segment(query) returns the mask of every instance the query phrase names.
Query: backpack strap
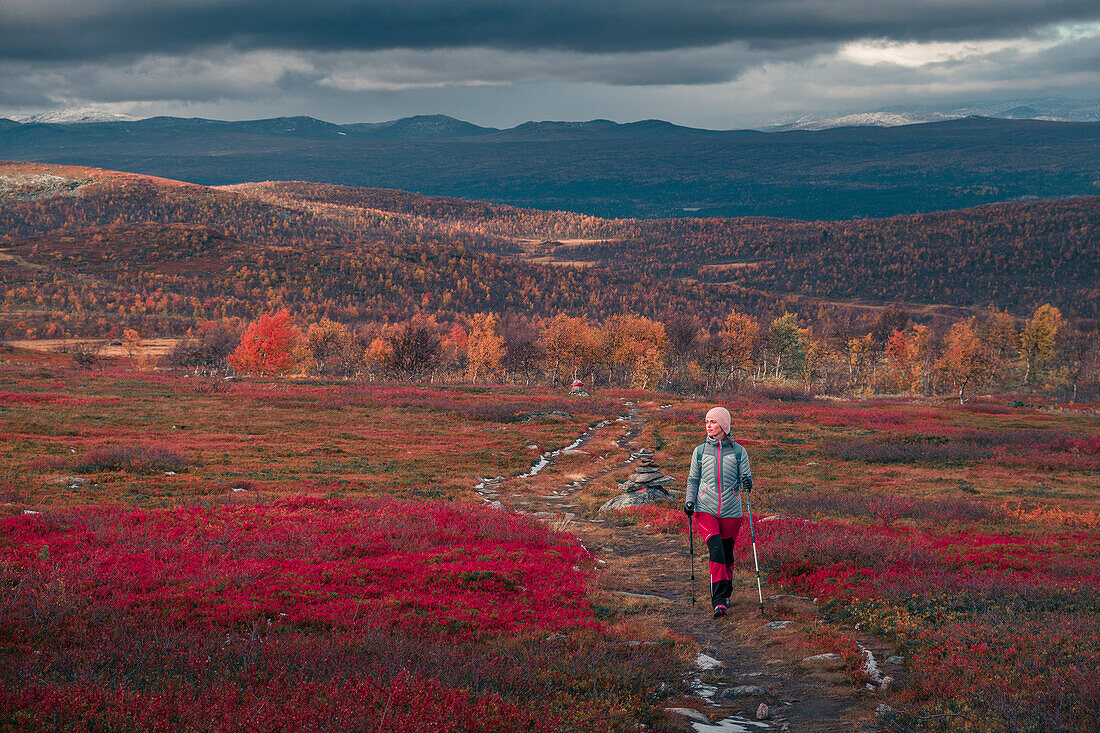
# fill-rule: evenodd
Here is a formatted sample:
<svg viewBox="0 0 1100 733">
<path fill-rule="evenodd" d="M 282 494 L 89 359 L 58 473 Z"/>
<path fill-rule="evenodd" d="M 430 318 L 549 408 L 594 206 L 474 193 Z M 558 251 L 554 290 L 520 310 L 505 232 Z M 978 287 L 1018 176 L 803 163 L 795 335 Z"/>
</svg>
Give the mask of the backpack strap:
<svg viewBox="0 0 1100 733">
<path fill-rule="evenodd" d="M 738 443 L 734 442 L 733 444 L 735 448 L 736 474 L 736 478 L 737 482 L 735 490 L 740 494 L 742 482 L 741 466 L 743 454 L 743 448 Z"/>
</svg>

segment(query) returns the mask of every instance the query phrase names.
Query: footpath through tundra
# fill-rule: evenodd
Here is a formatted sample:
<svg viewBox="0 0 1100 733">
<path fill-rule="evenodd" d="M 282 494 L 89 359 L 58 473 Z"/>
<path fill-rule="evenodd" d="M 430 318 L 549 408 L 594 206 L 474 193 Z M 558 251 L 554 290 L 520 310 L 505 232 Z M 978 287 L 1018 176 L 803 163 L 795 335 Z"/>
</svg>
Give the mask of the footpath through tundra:
<svg viewBox="0 0 1100 733">
<path fill-rule="evenodd" d="M 798 628 L 820 623 L 813 600 L 770 592 L 765 600 L 766 618 L 761 618 L 751 563 L 741 556 L 736 574 L 741 580 L 727 619 L 712 620 L 707 600 L 706 553 L 695 558 L 703 600 L 692 606 L 687 535 L 651 532 L 651 524 L 621 522 L 620 517 L 592 511 L 606 497 L 591 490 L 639 459 L 638 438 L 647 431 L 650 411 L 662 409 L 654 403 L 625 402 L 625 416 L 590 427 L 569 447 L 543 456 L 535 471 L 493 482 L 491 493 L 517 512 L 534 514 L 556 530 L 573 533 L 597 558 L 599 573 L 594 587 L 598 613 L 607 617 L 623 616 L 694 640 L 698 647 L 697 669 L 689 670 L 684 682 L 695 694 L 681 699 L 669 698 L 668 708 L 681 718 L 685 729 L 731 733 L 753 730 L 828 732 L 854 730 L 874 716 L 873 709 L 881 701 L 842 673 L 844 662 L 836 653 L 810 663 L 802 662 L 813 648 Z M 866 637 L 867 653 L 882 659 L 889 655 L 882 642 Z M 676 507 L 654 508 L 663 521 L 675 520 Z M 680 476 L 685 471 L 669 456 L 666 469 Z M 679 487 L 666 487 L 682 498 L 682 481 Z M 799 618 L 799 625 L 792 628 L 790 618 Z"/>
<path fill-rule="evenodd" d="M 742 423 L 735 435 L 754 455 L 756 528 L 764 574 L 773 590 L 759 619 L 747 533 L 742 526 L 739 574 L 742 584 L 729 621 L 712 622 L 707 609 L 691 610 L 685 520 L 677 502 L 601 514 L 597 510 L 615 490 L 612 474 L 630 459 L 609 429 L 592 436 L 581 453 L 561 458 L 554 471 L 515 483 L 508 501 L 581 538 L 600 560 L 594 595 L 598 613 L 693 636 L 710 660 L 694 682 L 711 720 L 733 711 L 768 713 L 768 725 L 813 731 L 852 730 L 1083 733 L 1100 727 L 1100 528 L 1095 481 L 1100 450 L 1095 409 L 1041 409 L 992 403 L 956 409 L 916 401 L 764 404 L 733 396 L 729 401 Z M 706 405 L 686 403 L 666 410 L 648 402 L 631 417 L 637 443 L 656 447 L 656 461 L 672 471 L 699 439 L 698 419 Z M 701 719 L 690 724 L 699 732 L 713 730 Z"/>
</svg>

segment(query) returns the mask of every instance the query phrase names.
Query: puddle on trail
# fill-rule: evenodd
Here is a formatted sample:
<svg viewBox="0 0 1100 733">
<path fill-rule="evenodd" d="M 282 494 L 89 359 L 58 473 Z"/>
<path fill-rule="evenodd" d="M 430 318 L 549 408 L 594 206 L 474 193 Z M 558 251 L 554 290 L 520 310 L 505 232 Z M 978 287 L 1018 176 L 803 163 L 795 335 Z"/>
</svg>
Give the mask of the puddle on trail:
<svg viewBox="0 0 1100 733">
<path fill-rule="evenodd" d="M 762 722 L 739 717 L 730 717 L 712 724 L 707 724 L 699 722 L 692 722 L 692 728 L 695 733 L 753 733 L 758 730 L 771 728 L 769 724 Z"/>
<path fill-rule="evenodd" d="M 565 451 L 577 449 L 589 441 L 593 437 L 597 431 L 610 424 L 611 420 L 604 420 L 585 430 L 574 442 L 563 448 L 550 452 L 542 454 L 537 462 L 534 463 L 528 472 L 519 476 L 518 478 L 530 478 L 536 475 L 551 464 L 552 459 L 559 456 Z"/>
</svg>

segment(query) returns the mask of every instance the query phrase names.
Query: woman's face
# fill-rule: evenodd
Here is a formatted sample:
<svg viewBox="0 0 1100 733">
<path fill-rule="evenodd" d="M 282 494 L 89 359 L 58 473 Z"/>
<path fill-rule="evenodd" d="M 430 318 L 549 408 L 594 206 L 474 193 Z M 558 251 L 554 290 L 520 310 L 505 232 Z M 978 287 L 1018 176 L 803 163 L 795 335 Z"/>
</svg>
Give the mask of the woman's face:
<svg viewBox="0 0 1100 733">
<path fill-rule="evenodd" d="M 724 436 L 724 432 L 716 419 L 709 417 L 705 419 L 705 429 L 707 436 L 716 439 Z"/>
</svg>

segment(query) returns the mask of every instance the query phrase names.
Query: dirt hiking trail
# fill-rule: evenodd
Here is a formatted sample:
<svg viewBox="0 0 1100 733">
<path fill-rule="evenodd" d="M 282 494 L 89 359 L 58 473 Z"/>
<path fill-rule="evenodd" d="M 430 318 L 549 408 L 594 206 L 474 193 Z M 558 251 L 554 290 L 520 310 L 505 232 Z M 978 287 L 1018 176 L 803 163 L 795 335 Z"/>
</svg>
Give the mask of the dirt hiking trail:
<svg viewBox="0 0 1100 733">
<path fill-rule="evenodd" d="M 513 509 L 535 515 L 556 529 L 574 534 L 598 559 L 595 601 L 602 614 L 622 614 L 697 640 L 700 666 L 686 681 L 695 693 L 666 700 L 666 708 L 693 708 L 707 717 L 677 717 L 685 731 L 736 733 L 743 731 L 791 731 L 795 733 L 835 733 L 870 729 L 883 697 L 850 680 L 835 664 L 807 663 L 804 658 L 828 651 L 810 641 L 806 631 L 821 623 L 813 600 L 786 595 L 764 583 L 764 618 L 761 614 L 752 560 L 739 559 L 734 569 L 735 590 L 727 618 L 712 619 L 705 545 L 695 538 L 696 602 L 693 607 L 687 534 L 648 534 L 641 524 L 624 526 L 592 514 L 594 488 L 625 477 L 644 446 L 637 444 L 657 403 L 626 404 L 620 418 L 588 429 L 569 449 L 543 455 L 535 474 L 508 478 L 493 487 L 503 503 Z M 682 466 L 662 455 L 662 470 L 678 479 L 669 489 L 682 501 L 687 459 Z M 879 665 L 893 650 L 872 638 L 861 638 L 861 643 L 872 651 Z M 758 721 L 755 717 L 761 702 L 769 707 L 769 718 Z M 791 620 L 785 628 L 769 628 L 765 624 L 779 620 Z"/>
</svg>

